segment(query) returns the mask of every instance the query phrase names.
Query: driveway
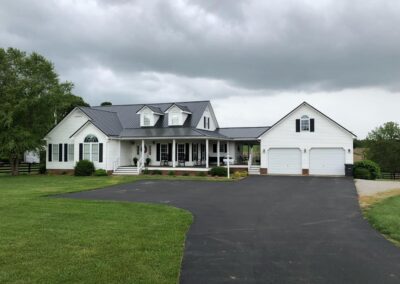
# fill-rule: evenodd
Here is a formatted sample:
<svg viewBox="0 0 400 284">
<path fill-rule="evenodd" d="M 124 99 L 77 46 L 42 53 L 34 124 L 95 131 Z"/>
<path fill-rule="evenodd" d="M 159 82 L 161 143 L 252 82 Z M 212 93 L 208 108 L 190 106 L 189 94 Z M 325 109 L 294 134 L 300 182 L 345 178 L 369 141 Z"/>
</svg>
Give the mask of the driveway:
<svg viewBox="0 0 400 284">
<path fill-rule="evenodd" d="M 65 195 L 69 198 L 75 198 L 163 203 L 189 210 L 196 216 L 187 237 L 181 275 L 181 283 L 400 283 L 400 250 L 371 228 L 361 215 L 353 180 L 345 178 L 255 176 L 236 182 L 156 181 L 143 181 L 96 190 Z"/>
</svg>

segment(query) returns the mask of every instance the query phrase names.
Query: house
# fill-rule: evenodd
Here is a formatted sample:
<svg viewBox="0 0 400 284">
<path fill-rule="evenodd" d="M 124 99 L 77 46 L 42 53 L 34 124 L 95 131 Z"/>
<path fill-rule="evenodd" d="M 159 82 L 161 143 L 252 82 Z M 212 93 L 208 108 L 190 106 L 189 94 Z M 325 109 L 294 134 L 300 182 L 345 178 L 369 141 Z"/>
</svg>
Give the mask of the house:
<svg viewBox="0 0 400 284">
<path fill-rule="evenodd" d="M 230 167 L 235 170 L 249 170 L 249 174 L 319 175 L 328 175 L 343 176 L 352 174 L 354 134 L 309 104 L 304 102 L 271 126 L 259 127 L 234 127 L 224 128 L 219 126 L 210 101 L 193 101 L 168 103 L 121 105 L 86 107 L 77 107 L 72 111 L 46 135 L 47 149 L 47 169 L 51 172 L 72 171 L 78 160 L 92 160 L 96 168 L 100 168 L 115 174 L 138 174 L 145 168 L 164 171 L 189 172 L 207 171 L 214 166 L 226 166 L 229 155 Z"/>
</svg>

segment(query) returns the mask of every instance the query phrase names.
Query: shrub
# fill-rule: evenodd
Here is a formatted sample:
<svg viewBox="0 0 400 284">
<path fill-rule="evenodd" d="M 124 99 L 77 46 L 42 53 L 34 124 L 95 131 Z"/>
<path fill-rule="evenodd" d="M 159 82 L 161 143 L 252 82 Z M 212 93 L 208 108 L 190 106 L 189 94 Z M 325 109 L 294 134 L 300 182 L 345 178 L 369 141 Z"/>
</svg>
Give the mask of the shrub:
<svg viewBox="0 0 400 284">
<path fill-rule="evenodd" d="M 213 176 L 227 176 L 227 169 L 224 167 L 214 167 L 210 170 L 210 174 Z"/>
<path fill-rule="evenodd" d="M 43 175 L 47 173 L 46 165 L 44 164 L 40 164 L 39 169 L 39 174 L 43 174 Z"/>
<path fill-rule="evenodd" d="M 94 164 L 90 161 L 86 160 L 82 160 L 78 162 L 77 161 L 75 168 L 75 176 L 89 176 L 93 174 L 95 170 Z"/>
<path fill-rule="evenodd" d="M 106 176 L 108 175 L 106 170 L 102 169 L 97 169 L 94 173 L 95 176 Z"/>
<path fill-rule="evenodd" d="M 356 175 L 356 170 L 358 171 L 357 173 L 360 173 L 357 169 L 361 168 L 366 169 L 368 170 L 370 178 L 369 179 L 375 180 L 381 176 L 381 172 L 380 168 L 378 164 L 370 160 L 363 160 L 354 163 L 354 167 L 353 171 L 355 177 Z"/>
<path fill-rule="evenodd" d="M 143 170 L 143 174 L 145 175 L 149 175 L 150 173 L 149 168 L 148 170 L 147 168 Z"/>
<path fill-rule="evenodd" d="M 146 165 L 150 165 L 151 159 L 152 158 L 146 158 L 145 162 L 146 160 Z"/>
<path fill-rule="evenodd" d="M 201 172 L 197 172 L 196 175 L 200 177 L 204 177 L 207 176 L 206 172 L 200 171 Z"/>
<path fill-rule="evenodd" d="M 136 157 L 133 158 L 134 166 L 137 166 L 138 158 Z"/>
<path fill-rule="evenodd" d="M 173 171 L 169 171 L 168 174 L 170 176 L 175 176 L 175 172 Z"/>
<path fill-rule="evenodd" d="M 354 177 L 360 179 L 364 179 L 368 180 L 371 179 L 371 175 L 368 169 L 359 167 L 354 170 Z"/>
<path fill-rule="evenodd" d="M 182 176 L 189 176 L 190 175 L 189 172 L 184 172 L 183 171 Z"/>
<path fill-rule="evenodd" d="M 162 171 L 160 170 L 154 170 L 150 173 L 153 175 L 162 175 Z"/>
</svg>

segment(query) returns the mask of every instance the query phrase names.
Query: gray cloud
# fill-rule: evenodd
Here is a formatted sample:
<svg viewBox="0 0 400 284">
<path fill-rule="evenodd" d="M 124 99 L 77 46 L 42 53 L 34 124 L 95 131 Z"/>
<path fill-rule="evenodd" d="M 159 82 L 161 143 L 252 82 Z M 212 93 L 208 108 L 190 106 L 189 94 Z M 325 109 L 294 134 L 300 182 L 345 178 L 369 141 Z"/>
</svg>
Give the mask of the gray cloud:
<svg viewBox="0 0 400 284">
<path fill-rule="evenodd" d="M 75 0 L 51 1 L 10 0 L 2 2 L 0 13 L 0 47 L 14 46 L 29 51 L 36 51 L 50 58 L 63 79 L 73 81 L 76 86 L 76 93 L 86 98 L 91 104 L 107 100 L 122 103 L 141 101 L 235 98 L 273 96 L 283 92 L 334 93 L 349 89 L 370 89 L 394 92 L 398 97 L 400 69 L 400 2 L 388 0 L 375 1 L 371 0 L 326 0 L 318 1 L 308 0 L 232 1 L 178 0 L 170 1 L 158 0 L 79 1 Z"/>
</svg>

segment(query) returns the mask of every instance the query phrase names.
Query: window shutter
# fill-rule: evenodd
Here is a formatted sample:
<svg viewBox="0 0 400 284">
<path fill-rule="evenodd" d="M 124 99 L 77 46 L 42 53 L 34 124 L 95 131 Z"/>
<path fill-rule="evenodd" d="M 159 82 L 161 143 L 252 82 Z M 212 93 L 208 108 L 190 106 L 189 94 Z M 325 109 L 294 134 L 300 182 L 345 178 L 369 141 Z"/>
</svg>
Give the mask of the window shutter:
<svg viewBox="0 0 400 284">
<path fill-rule="evenodd" d="M 60 143 L 59 146 L 59 162 L 62 162 L 63 160 L 62 152 L 63 148 L 63 144 Z"/>
<path fill-rule="evenodd" d="M 157 143 L 156 154 L 156 161 L 160 161 L 160 149 L 161 151 L 160 147 L 161 147 L 160 143 Z"/>
<path fill-rule="evenodd" d="M 48 144 L 48 161 L 51 162 L 52 162 L 52 144 Z"/>
<path fill-rule="evenodd" d="M 68 162 L 68 144 L 64 144 L 64 162 Z"/>
<path fill-rule="evenodd" d="M 168 146 L 168 160 L 171 161 L 172 161 L 172 143 L 169 143 Z"/>
<path fill-rule="evenodd" d="M 296 119 L 296 132 L 300 132 L 300 119 Z"/>
<path fill-rule="evenodd" d="M 185 161 L 189 161 L 189 143 L 186 143 L 185 148 L 186 146 L 185 153 Z"/>
<path fill-rule="evenodd" d="M 103 143 L 99 143 L 99 162 L 102 163 L 103 161 Z"/>
<path fill-rule="evenodd" d="M 213 144 L 213 153 L 217 153 L 217 144 Z"/>
<path fill-rule="evenodd" d="M 310 119 L 310 132 L 314 132 L 315 130 L 315 120 L 314 119 Z"/>
<path fill-rule="evenodd" d="M 208 116 L 207 121 L 207 129 L 210 129 L 210 119 Z"/>
<path fill-rule="evenodd" d="M 206 130 L 206 117 L 204 117 L 204 127 Z"/>
<path fill-rule="evenodd" d="M 83 143 L 80 143 L 79 146 L 79 159 L 80 161 L 83 160 Z"/>
</svg>

